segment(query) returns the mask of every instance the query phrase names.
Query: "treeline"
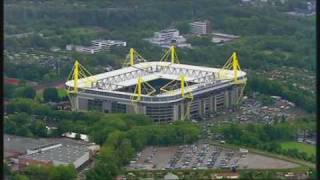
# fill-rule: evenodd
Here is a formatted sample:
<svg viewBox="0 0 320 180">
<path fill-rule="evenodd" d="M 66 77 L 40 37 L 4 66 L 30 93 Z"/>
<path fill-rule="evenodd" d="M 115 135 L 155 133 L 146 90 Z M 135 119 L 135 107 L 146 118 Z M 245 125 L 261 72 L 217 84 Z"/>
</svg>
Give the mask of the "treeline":
<svg viewBox="0 0 320 180">
<path fill-rule="evenodd" d="M 240 173 L 240 180 L 245 180 L 252 179 L 250 180 L 259 179 L 264 179 L 268 180 L 275 179 L 281 179 L 284 177 L 280 177 L 287 173 L 285 170 L 282 172 L 278 170 L 241 170 Z M 308 172 L 305 172 L 308 177 L 307 178 L 311 180 L 316 180 L 317 178 L 317 176 L 316 169 L 310 168 L 309 167 Z M 299 170 L 296 172 L 299 173 Z"/>
<path fill-rule="evenodd" d="M 200 133 L 200 129 L 193 124 L 189 122 L 177 122 L 172 124 L 139 126 L 134 127 L 128 131 L 123 131 L 115 130 L 111 132 L 105 140 L 99 155 L 97 158 L 97 162 L 94 168 L 89 171 L 86 175 L 87 180 L 104 179 L 110 179 L 118 174 L 123 171 L 123 166 L 129 163 L 132 158 L 136 152 L 141 151 L 145 146 L 150 145 L 156 145 L 154 146 L 165 145 L 178 144 L 191 143 L 198 139 Z M 100 129 L 99 129 L 101 131 L 105 131 Z"/>
<path fill-rule="evenodd" d="M 48 135 L 48 131 L 47 131 L 45 122 L 42 120 L 37 119 L 33 119 L 32 116 L 29 115 L 25 113 L 15 113 L 17 114 L 12 114 L 10 115 L 6 118 L 4 118 L 4 132 L 8 134 L 12 134 L 21 136 L 30 137 L 47 137 Z"/>
<path fill-rule="evenodd" d="M 268 79 L 262 77 L 256 76 L 249 76 L 248 79 L 248 85 L 247 87 L 251 90 L 260 92 L 265 94 L 272 95 L 281 96 L 281 97 L 290 101 L 294 103 L 301 108 L 309 112 L 315 112 L 316 110 L 316 100 L 313 94 L 312 94 L 308 91 L 293 86 L 293 85 L 289 84 L 286 86 L 277 81 L 268 80 Z"/>
<path fill-rule="evenodd" d="M 57 126 L 57 133 L 53 134 L 61 134 L 65 132 L 75 132 L 88 134 L 90 131 L 89 127 L 93 126 L 97 122 L 100 120 L 106 123 L 107 127 L 112 127 L 114 126 L 123 130 L 127 130 L 135 125 L 147 125 L 151 123 L 151 120 L 146 117 L 142 115 L 120 114 L 106 114 L 102 112 L 77 112 L 61 111 L 55 110 L 51 108 L 46 104 L 42 104 L 34 100 L 30 99 L 19 98 L 17 99 L 12 99 L 5 107 L 6 112 L 8 116 L 5 121 L 5 125 L 9 129 L 5 129 L 6 134 L 7 133 L 15 134 L 16 130 L 21 126 L 29 127 L 30 122 L 36 121 Z M 28 120 L 26 123 L 18 123 L 21 118 L 19 117 L 23 117 Z M 100 142 L 97 139 L 96 142 Z M 7 126 L 6 124 L 11 124 Z"/>
<path fill-rule="evenodd" d="M 36 91 L 32 86 L 28 85 L 24 82 L 17 85 L 8 84 L 4 83 L 3 93 L 6 100 L 23 98 L 30 99 L 37 99 L 38 101 L 49 102 L 56 102 L 68 100 L 66 92 L 64 89 L 50 88 L 45 88 L 42 93 L 41 95 L 37 96 Z M 9 112 L 11 111 L 10 108 L 14 106 L 9 106 Z M 58 91 L 62 91 L 61 95 Z M 10 105 L 14 105 L 14 102 L 13 104 Z"/>
<path fill-rule="evenodd" d="M 3 87 L 4 94 L 4 98 L 10 99 L 11 98 L 28 98 L 33 99 L 36 95 L 36 91 L 30 86 L 26 85 L 22 85 L 18 86 L 4 83 L 4 89 Z"/>
<path fill-rule="evenodd" d="M 45 179 L 50 180 L 74 180 L 77 178 L 77 174 L 76 170 L 73 165 L 63 166 L 65 165 L 53 166 L 41 166 L 31 165 L 25 168 L 24 170 L 17 172 L 11 170 L 7 163 L 4 163 L 3 173 L 4 177 L 6 177 L 12 180 L 41 180 Z"/>
<path fill-rule="evenodd" d="M 280 142 L 292 140 L 295 141 L 298 133 L 301 130 L 305 131 L 307 129 L 311 130 L 315 125 L 315 121 L 309 120 L 306 123 L 306 120 L 296 120 L 299 121 L 292 124 L 286 122 L 278 123 L 273 125 L 251 124 L 242 125 L 233 123 L 220 127 L 219 131 L 221 133 L 228 143 L 250 147 L 259 149 L 271 152 L 278 154 L 282 154 L 291 157 L 301 159 L 308 161 L 315 162 L 315 156 L 311 154 L 311 156 L 304 152 L 301 152 L 296 149 L 288 149 L 288 150 L 281 148 Z"/>
</svg>

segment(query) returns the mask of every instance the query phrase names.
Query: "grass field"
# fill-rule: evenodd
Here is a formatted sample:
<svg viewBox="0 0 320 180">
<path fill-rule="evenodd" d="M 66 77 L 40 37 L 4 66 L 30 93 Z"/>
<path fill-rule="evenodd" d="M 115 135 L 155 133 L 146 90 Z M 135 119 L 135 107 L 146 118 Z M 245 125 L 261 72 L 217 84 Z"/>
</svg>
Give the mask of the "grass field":
<svg viewBox="0 0 320 180">
<path fill-rule="evenodd" d="M 307 153 L 309 155 L 313 155 L 311 154 L 315 155 L 316 151 L 316 147 L 313 145 L 302 143 L 297 142 L 293 141 L 289 141 L 281 143 L 281 147 L 284 149 L 297 149 L 298 151 Z"/>
</svg>

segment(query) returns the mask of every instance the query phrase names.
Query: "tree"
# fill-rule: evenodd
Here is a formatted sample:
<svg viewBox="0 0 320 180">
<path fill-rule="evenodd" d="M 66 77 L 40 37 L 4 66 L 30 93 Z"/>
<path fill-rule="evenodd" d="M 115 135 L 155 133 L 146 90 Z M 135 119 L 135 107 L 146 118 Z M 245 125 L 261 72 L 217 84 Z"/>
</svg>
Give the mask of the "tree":
<svg viewBox="0 0 320 180">
<path fill-rule="evenodd" d="M 61 165 L 59 166 L 50 168 L 49 173 L 48 179 L 51 180 L 71 180 L 76 179 L 77 175 L 77 173 L 73 165 L 71 165 L 65 166 Z"/>
<path fill-rule="evenodd" d="M 46 126 L 44 122 L 39 120 L 34 120 L 31 124 L 30 129 L 33 134 L 38 136 L 41 137 L 46 137 L 48 132 L 47 133 L 47 129 Z"/>
<path fill-rule="evenodd" d="M 4 84 L 4 91 L 3 89 L 4 97 L 7 98 L 13 98 L 14 97 L 14 93 L 16 86 L 14 85 L 8 84 Z"/>
<path fill-rule="evenodd" d="M 10 175 L 11 174 L 11 170 L 10 167 L 9 167 L 7 162 L 5 160 L 3 163 L 3 174 L 6 175 Z"/>
<path fill-rule="evenodd" d="M 45 102 L 50 102 L 50 101 L 54 102 L 58 102 L 59 101 L 59 97 L 58 92 L 56 88 L 46 88 L 43 92 L 43 98 Z"/>
<path fill-rule="evenodd" d="M 21 174 L 16 174 L 12 176 L 11 179 L 14 180 L 28 180 L 30 179 L 26 176 Z"/>
<path fill-rule="evenodd" d="M 34 165 L 31 165 L 27 167 L 26 168 L 24 171 L 24 175 L 25 175 L 31 179 L 48 179 L 49 167 L 46 167 Z"/>
<path fill-rule="evenodd" d="M 180 24 L 180 22 L 176 24 L 177 29 L 179 30 L 181 34 L 185 34 L 189 33 L 190 29 L 190 27 L 189 23 L 185 22 L 181 22 Z"/>
<path fill-rule="evenodd" d="M 16 89 L 15 94 L 16 97 L 27 98 L 33 99 L 36 95 L 36 91 L 31 87 L 27 86 L 28 87 L 20 87 Z"/>
</svg>

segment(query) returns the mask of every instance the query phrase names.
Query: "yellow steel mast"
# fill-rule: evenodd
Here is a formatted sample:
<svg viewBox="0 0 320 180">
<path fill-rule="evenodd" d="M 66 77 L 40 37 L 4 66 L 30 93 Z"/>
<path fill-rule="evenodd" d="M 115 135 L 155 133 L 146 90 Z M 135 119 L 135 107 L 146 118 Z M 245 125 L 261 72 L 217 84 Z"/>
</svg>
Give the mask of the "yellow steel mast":
<svg viewBox="0 0 320 180">
<path fill-rule="evenodd" d="M 219 73 L 219 78 L 222 80 L 226 80 L 230 79 L 230 76 L 228 76 L 228 71 L 232 70 L 233 71 L 233 75 L 231 79 L 232 79 L 234 83 L 240 85 L 241 87 L 241 89 L 239 97 L 237 101 L 237 104 L 240 104 L 239 103 L 242 98 L 244 90 L 246 85 L 247 79 L 245 78 L 239 80 L 239 71 L 241 71 L 241 70 L 237 54 L 236 52 L 233 52 L 231 56 L 227 61 L 226 63 L 218 73 Z"/>
<path fill-rule="evenodd" d="M 130 55 L 130 66 L 133 66 L 134 64 L 134 49 L 132 48 L 130 48 L 130 53 L 129 51 Z"/>
<path fill-rule="evenodd" d="M 73 109 L 75 108 L 75 103 L 72 101 L 70 96 L 78 94 L 79 90 L 79 81 L 82 80 L 83 82 L 82 87 L 90 87 L 95 80 L 92 76 L 92 74 L 79 63 L 80 62 L 76 60 L 72 69 L 68 77 L 68 81 L 72 81 L 73 83 L 73 87 L 69 86 L 66 87 L 67 94 L 71 102 Z"/>
<path fill-rule="evenodd" d="M 132 66 L 133 66 L 138 63 L 142 62 L 146 62 L 146 59 L 145 59 L 136 51 L 132 48 L 130 48 L 129 53 L 130 54 L 127 54 L 126 58 L 123 64 L 123 67 Z"/>
<path fill-rule="evenodd" d="M 165 62 L 169 62 L 169 57 L 171 62 L 173 64 L 177 63 L 178 64 L 180 63 L 177 55 L 176 48 L 175 46 L 171 46 L 165 53 L 160 60 L 161 61 Z"/>
</svg>

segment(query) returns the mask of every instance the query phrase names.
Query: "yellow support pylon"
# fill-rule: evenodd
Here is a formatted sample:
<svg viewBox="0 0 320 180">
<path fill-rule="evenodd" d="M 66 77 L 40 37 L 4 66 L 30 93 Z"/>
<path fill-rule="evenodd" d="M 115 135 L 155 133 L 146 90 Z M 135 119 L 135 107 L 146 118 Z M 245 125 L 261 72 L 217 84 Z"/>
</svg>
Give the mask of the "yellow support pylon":
<svg viewBox="0 0 320 180">
<path fill-rule="evenodd" d="M 139 63 L 142 62 L 146 62 L 146 59 L 145 59 L 136 51 L 132 48 L 130 48 L 129 53 L 128 55 L 127 53 L 127 56 L 122 66 L 125 67 L 130 66 L 134 66 L 134 65 Z"/>
<path fill-rule="evenodd" d="M 141 100 L 142 94 L 143 93 L 142 90 L 148 91 L 148 90 L 150 91 L 146 93 L 146 95 L 150 95 L 154 93 L 155 91 L 156 93 L 156 89 L 155 89 L 148 83 L 143 81 L 143 80 L 140 76 L 139 78 L 138 76 L 137 81 L 136 87 L 134 91 L 134 95 L 131 98 L 131 103 L 133 107 L 135 113 L 138 113 L 138 104 Z M 144 88 L 144 85 L 147 85 L 145 86 L 149 88 L 149 89 Z"/>
<path fill-rule="evenodd" d="M 68 80 L 66 81 L 73 81 L 73 87 L 69 87 L 69 86 L 66 87 L 67 95 L 69 99 L 73 110 L 77 110 L 76 104 L 76 96 L 78 93 L 80 89 L 79 86 L 79 82 L 82 81 L 85 83 L 81 86 L 84 87 L 89 87 L 93 84 L 92 83 L 96 81 L 92 76 L 92 74 L 81 65 L 78 60 L 76 60 L 72 69 L 68 77 Z"/>
<path fill-rule="evenodd" d="M 241 90 L 239 96 L 237 100 L 237 104 L 239 104 L 241 99 L 242 99 L 243 94 L 246 84 L 247 80 L 246 78 L 239 80 L 238 78 L 239 71 L 241 71 L 241 70 L 237 54 L 236 52 L 233 52 L 231 56 L 227 61 L 226 63 L 218 73 L 219 73 L 219 75 L 220 79 L 225 80 L 230 79 L 230 77 L 227 77 L 227 75 L 228 71 L 232 70 L 233 72 L 233 77 L 231 78 L 235 84 L 239 85 L 241 86 Z"/>
<path fill-rule="evenodd" d="M 155 89 L 148 83 L 143 81 L 143 80 L 140 76 L 137 78 L 137 82 L 136 87 L 134 91 L 134 94 L 131 99 L 133 102 L 137 102 L 141 100 L 142 93 L 143 87 L 147 92 L 148 90 L 150 91 L 146 93 L 146 95 L 150 95 L 154 93 L 155 91 L 156 93 L 156 89 Z M 148 89 L 144 88 L 143 84 L 144 85 L 146 85 L 146 87 L 150 88 Z"/>
<path fill-rule="evenodd" d="M 68 77 L 68 81 L 72 80 L 73 82 L 73 87 L 67 87 L 67 89 L 66 89 L 68 93 L 77 94 L 79 91 L 79 81 L 82 80 L 85 82 L 85 87 L 90 87 L 91 84 L 96 81 L 92 76 L 92 74 L 85 68 L 80 64 L 78 60 L 76 60 L 73 67 L 71 72 L 70 73 Z"/>
<path fill-rule="evenodd" d="M 130 65 L 133 66 L 134 64 L 134 49 L 132 48 L 130 48 L 130 53 L 129 51 L 130 55 Z"/>
<path fill-rule="evenodd" d="M 236 52 L 233 52 L 231 56 L 229 58 L 226 63 L 221 69 L 218 73 L 219 73 L 219 75 L 220 79 L 225 80 L 230 79 L 230 77 L 227 77 L 227 74 L 229 70 L 232 70 L 233 72 L 233 76 L 232 78 L 235 84 L 244 83 L 240 80 L 238 80 L 239 76 L 238 78 L 239 71 L 241 71 L 241 70 L 238 58 Z"/>
<path fill-rule="evenodd" d="M 169 58 L 170 56 L 170 60 L 172 64 L 178 64 L 180 63 L 177 55 L 176 48 L 175 46 L 171 46 L 165 53 L 160 60 L 160 61 L 165 62 L 169 62 Z"/>
<path fill-rule="evenodd" d="M 74 84 L 74 93 L 76 93 L 77 95 L 78 91 L 78 87 L 79 73 L 79 63 L 76 59 L 74 66 L 75 67 L 73 72 Z"/>
</svg>

